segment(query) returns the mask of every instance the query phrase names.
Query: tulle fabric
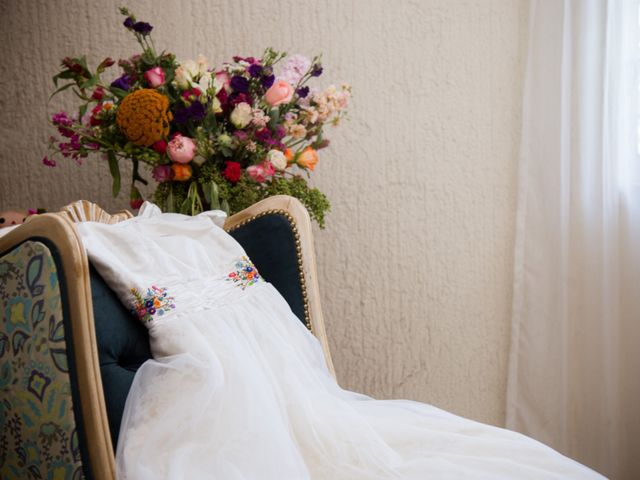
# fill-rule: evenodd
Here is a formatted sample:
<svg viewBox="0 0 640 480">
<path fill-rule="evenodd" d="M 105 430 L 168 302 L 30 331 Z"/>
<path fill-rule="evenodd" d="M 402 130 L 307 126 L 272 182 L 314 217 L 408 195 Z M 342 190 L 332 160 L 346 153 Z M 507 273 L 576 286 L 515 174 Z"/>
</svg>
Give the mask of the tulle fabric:
<svg viewBox="0 0 640 480">
<path fill-rule="evenodd" d="M 225 232 L 205 219 L 161 215 L 148 219 L 134 219 L 117 228 L 87 224 L 80 229 L 91 259 L 109 283 L 124 293 L 124 285 L 138 285 L 161 280 L 176 299 L 176 311 L 149 323 L 153 358 L 138 370 L 126 403 L 116 455 L 118 478 L 127 480 L 190 479 L 254 480 L 259 479 L 388 479 L 601 478 L 598 474 L 525 436 L 458 417 L 429 405 L 404 400 L 382 401 L 341 389 L 327 370 L 320 345 L 269 283 L 261 281 L 243 289 L 226 280 L 226 272 L 243 250 Z M 165 258 L 153 267 L 132 253 L 145 246 L 148 252 L 164 251 Z M 126 268 L 122 271 L 109 267 L 115 254 Z"/>
</svg>

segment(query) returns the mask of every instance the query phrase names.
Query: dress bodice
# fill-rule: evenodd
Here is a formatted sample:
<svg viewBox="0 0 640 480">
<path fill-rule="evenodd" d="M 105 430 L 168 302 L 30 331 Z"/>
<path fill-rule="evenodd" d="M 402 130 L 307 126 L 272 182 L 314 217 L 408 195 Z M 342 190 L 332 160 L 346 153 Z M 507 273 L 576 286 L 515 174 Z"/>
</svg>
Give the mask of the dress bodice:
<svg viewBox="0 0 640 480">
<path fill-rule="evenodd" d="M 78 228 L 91 261 L 107 283 L 119 297 L 138 317 L 148 327 L 177 313 L 184 313 L 234 301 L 244 294 L 247 288 L 258 284 L 262 279 L 240 245 L 223 231 L 220 225 L 224 220 L 224 213 L 214 211 L 192 217 L 174 214 L 162 214 L 156 209 L 148 208 L 140 216 L 112 225 L 89 222 L 79 224 Z"/>
</svg>

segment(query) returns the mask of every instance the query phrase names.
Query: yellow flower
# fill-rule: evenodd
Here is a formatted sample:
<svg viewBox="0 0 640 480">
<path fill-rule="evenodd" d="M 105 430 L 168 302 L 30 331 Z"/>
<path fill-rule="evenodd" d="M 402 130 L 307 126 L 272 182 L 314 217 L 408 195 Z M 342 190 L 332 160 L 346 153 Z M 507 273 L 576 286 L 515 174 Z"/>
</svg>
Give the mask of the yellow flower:
<svg viewBox="0 0 640 480">
<path fill-rule="evenodd" d="M 126 96 L 120 104 L 116 117 L 117 124 L 130 142 L 142 146 L 150 146 L 156 142 L 165 138 L 169 133 L 169 124 L 172 119 L 172 115 L 169 109 L 169 99 L 154 89 L 140 89 Z"/>
</svg>

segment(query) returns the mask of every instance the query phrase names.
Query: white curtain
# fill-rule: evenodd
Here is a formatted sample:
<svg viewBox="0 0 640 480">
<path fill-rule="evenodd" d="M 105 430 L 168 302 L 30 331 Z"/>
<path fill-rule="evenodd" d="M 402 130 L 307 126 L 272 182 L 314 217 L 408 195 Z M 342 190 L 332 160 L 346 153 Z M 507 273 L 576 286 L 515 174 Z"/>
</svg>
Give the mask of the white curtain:
<svg viewBox="0 0 640 480">
<path fill-rule="evenodd" d="M 525 89 L 516 240 L 512 343 L 507 398 L 507 426 L 538 439 L 614 479 L 640 479 L 640 158 L 638 154 L 638 0 L 532 0 L 530 16 L 530 37 Z"/>
</svg>

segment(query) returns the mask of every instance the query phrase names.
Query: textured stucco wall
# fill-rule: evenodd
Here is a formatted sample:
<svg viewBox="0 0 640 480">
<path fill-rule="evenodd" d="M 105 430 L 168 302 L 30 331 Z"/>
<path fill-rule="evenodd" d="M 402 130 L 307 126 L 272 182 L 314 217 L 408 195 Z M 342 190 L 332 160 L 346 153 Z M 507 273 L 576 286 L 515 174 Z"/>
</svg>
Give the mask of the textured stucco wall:
<svg viewBox="0 0 640 480">
<path fill-rule="evenodd" d="M 318 231 L 316 239 L 326 320 L 339 380 L 346 387 L 381 397 L 404 397 L 428 402 L 482 421 L 502 424 L 509 334 L 517 157 L 528 0 L 282 0 L 277 2 L 192 0 L 127 2 L 140 18 L 153 22 L 156 46 L 174 51 L 181 60 L 203 53 L 216 64 L 235 54 L 260 54 L 265 46 L 308 54 L 324 52 L 325 82 L 347 80 L 355 86 L 351 120 L 332 134 L 332 148 L 324 152 L 314 180 L 334 202 L 325 231 Z M 127 198 L 111 199 L 107 167 L 98 157 L 81 167 L 69 164 L 50 171 L 40 164 L 49 133 L 45 115 L 72 101 L 69 95 L 46 103 L 59 60 L 65 55 L 86 53 L 93 64 L 106 56 L 125 57 L 138 50 L 133 38 L 121 27 L 117 1 L 48 0 L 44 1 L 3 0 L 0 4 L 0 45 L 3 63 L 0 79 L 0 207 L 41 206 L 53 209 L 80 197 L 94 200 L 111 210 L 127 208 Z"/>
</svg>

